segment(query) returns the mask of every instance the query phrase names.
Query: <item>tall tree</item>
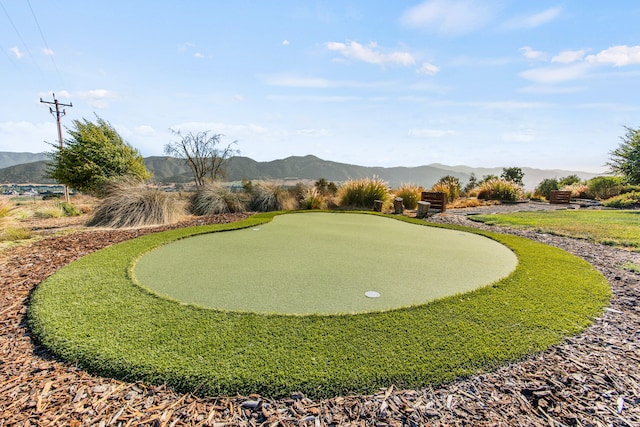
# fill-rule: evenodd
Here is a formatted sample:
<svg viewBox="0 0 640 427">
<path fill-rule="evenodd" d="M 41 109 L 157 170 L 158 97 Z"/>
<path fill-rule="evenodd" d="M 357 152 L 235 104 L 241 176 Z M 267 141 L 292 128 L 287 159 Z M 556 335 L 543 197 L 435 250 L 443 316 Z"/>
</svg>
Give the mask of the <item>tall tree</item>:
<svg viewBox="0 0 640 427">
<path fill-rule="evenodd" d="M 191 170 L 194 177 L 195 184 L 199 187 L 203 186 L 207 177 L 213 180 L 223 177 L 225 172 L 224 167 L 228 159 L 239 152 L 231 147 L 237 143 L 237 141 L 230 142 L 225 148 L 220 148 L 222 135 L 220 134 L 209 134 L 209 131 L 193 133 L 189 132 L 187 135 L 183 135 L 180 130 L 169 130 L 180 139 L 165 145 L 164 150 L 165 154 L 184 159 Z"/>
<path fill-rule="evenodd" d="M 627 183 L 634 185 L 640 185 L 640 128 L 636 129 L 625 126 L 626 133 L 621 139 L 622 141 L 618 148 L 610 152 L 610 161 L 606 163 L 610 168 L 610 172 L 623 176 Z"/>
<path fill-rule="evenodd" d="M 508 181 L 513 182 L 522 187 L 524 185 L 523 182 L 524 173 L 521 168 L 517 167 L 510 167 L 506 168 L 503 168 L 503 172 L 500 177 Z"/>
<path fill-rule="evenodd" d="M 52 143 L 54 150 L 48 153 L 51 159 L 45 172 L 46 176 L 79 191 L 95 195 L 99 195 L 101 188 L 107 183 L 122 177 L 127 177 L 139 180 L 146 180 L 152 176 L 144 165 L 143 158 L 137 150 L 125 142 L 110 123 L 97 116 L 95 123 L 85 119 L 72 121 L 72 128 L 66 128 L 69 135 L 62 147 Z"/>
</svg>

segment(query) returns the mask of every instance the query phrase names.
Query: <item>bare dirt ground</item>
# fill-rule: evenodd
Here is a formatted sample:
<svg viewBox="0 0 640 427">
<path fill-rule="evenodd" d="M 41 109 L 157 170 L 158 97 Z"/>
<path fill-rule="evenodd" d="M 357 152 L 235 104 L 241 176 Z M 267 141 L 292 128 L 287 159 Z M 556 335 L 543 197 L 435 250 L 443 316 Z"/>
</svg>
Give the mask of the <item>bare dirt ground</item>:
<svg viewBox="0 0 640 427">
<path fill-rule="evenodd" d="M 56 359 L 33 342 L 24 323 L 29 294 L 40 282 L 61 267 L 86 254 L 115 243 L 170 227 L 117 230 L 89 230 L 73 224 L 81 230 L 70 234 L 50 236 L 26 246 L 10 248 L 0 253 L 0 426 L 86 426 L 138 426 L 446 426 L 640 426 L 640 273 L 621 267 L 629 262 L 640 265 L 640 254 L 575 240 L 528 231 L 500 229 L 562 248 L 589 261 L 607 278 L 613 290 L 611 305 L 585 332 L 539 354 L 492 371 L 449 383 L 416 390 L 398 390 L 392 385 L 369 396 L 343 396 L 325 400 L 311 400 L 298 393 L 279 401 L 259 396 L 202 397 L 177 393 L 165 387 L 117 380 L 92 375 L 75 366 Z M 487 226 L 470 222 L 461 210 L 432 217 L 430 221 L 452 223 L 483 228 Z M 238 220 L 243 215 L 222 215 L 180 223 L 171 227 Z M 61 226 L 49 228 L 49 232 L 66 228 Z"/>
</svg>

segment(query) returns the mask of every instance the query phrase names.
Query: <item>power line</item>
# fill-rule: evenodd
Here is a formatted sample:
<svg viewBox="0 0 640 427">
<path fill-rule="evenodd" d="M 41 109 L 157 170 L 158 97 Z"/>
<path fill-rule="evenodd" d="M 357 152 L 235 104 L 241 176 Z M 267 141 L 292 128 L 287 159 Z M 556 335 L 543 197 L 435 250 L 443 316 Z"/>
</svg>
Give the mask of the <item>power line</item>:
<svg viewBox="0 0 640 427">
<path fill-rule="evenodd" d="M 53 55 L 53 50 L 49 48 L 48 44 L 45 38 L 44 34 L 37 18 L 30 2 L 30 0 L 26 0 L 34 20 L 36 24 L 44 44 L 47 51 L 46 55 L 50 58 L 53 64 L 61 84 L 64 86 L 64 82 L 63 79 Z"/>
</svg>

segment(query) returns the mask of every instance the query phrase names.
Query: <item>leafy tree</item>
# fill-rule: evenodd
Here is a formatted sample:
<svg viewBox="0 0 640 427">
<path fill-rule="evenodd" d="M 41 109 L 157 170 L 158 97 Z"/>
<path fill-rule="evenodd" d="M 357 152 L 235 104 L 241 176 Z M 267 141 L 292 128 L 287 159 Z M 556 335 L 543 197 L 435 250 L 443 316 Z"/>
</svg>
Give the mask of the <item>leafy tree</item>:
<svg viewBox="0 0 640 427">
<path fill-rule="evenodd" d="M 123 140 L 111 124 L 96 115 L 96 123 L 92 122 L 86 119 L 72 121 L 72 129 L 67 128 L 70 138 L 66 139 L 64 148 L 51 144 L 56 149 L 49 153 L 51 160 L 45 173 L 48 177 L 77 190 L 91 194 L 98 195 L 105 184 L 127 177 L 142 181 L 152 177 L 144 164 L 143 158 L 137 150 Z"/>
<path fill-rule="evenodd" d="M 588 181 L 588 193 L 593 197 L 597 199 L 604 200 L 619 195 L 623 186 L 623 179 L 618 176 L 597 176 Z"/>
<path fill-rule="evenodd" d="M 174 156 L 183 159 L 192 171 L 195 183 L 197 187 L 203 186 L 207 177 L 213 181 L 224 176 L 224 167 L 228 159 L 239 151 L 231 148 L 238 142 L 234 140 L 224 148 L 220 148 L 222 134 L 209 134 L 209 131 L 190 133 L 184 135 L 178 130 L 169 130 L 180 139 L 165 145 L 164 150 L 165 154 Z"/>
<path fill-rule="evenodd" d="M 558 184 L 560 188 L 565 187 L 563 186 L 568 186 L 581 183 L 582 179 L 577 175 L 573 174 L 565 177 L 560 178 Z"/>
<path fill-rule="evenodd" d="M 636 129 L 625 126 L 626 134 L 621 138 L 622 142 L 619 147 L 610 153 L 610 161 L 606 163 L 609 166 L 612 173 L 623 176 L 628 184 L 636 185 L 640 184 L 640 128 Z"/>
<path fill-rule="evenodd" d="M 535 194 L 541 195 L 548 199 L 550 198 L 551 191 L 558 190 L 559 188 L 559 183 L 557 178 L 547 178 L 540 182 L 535 189 Z"/>
<path fill-rule="evenodd" d="M 483 176 L 479 182 L 477 184 L 479 185 L 495 179 L 499 179 L 499 177 L 495 175 L 491 174 L 487 174 L 489 175 L 483 175 Z"/>
<path fill-rule="evenodd" d="M 523 181 L 524 173 L 521 168 L 517 167 L 509 167 L 507 168 L 503 168 L 503 172 L 500 177 L 506 180 L 513 182 L 520 186 L 524 186 Z"/>
</svg>

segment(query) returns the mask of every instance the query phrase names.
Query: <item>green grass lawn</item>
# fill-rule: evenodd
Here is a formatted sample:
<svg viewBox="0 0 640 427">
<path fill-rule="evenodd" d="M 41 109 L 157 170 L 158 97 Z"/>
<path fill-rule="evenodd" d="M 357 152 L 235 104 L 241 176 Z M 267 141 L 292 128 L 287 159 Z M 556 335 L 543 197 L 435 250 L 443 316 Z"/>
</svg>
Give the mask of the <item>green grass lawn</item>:
<svg viewBox="0 0 640 427">
<path fill-rule="evenodd" d="M 410 308 L 356 315 L 270 315 L 206 309 L 165 299 L 138 286 L 131 280 L 131 268 L 139 257 L 158 246 L 194 235 L 255 226 L 270 221 L 275 214 L 260 214 L 238 223 L 181 229 L 145 236 L 110 247 L 84 257 L 65 267 L 38 286 L 32 295 L 27 316 L 30 330 L 37 339 L 59 357 L 96 374 L 155 384 L 166 384 L 178 390 L 213 396 L 257 393 L 279 398 L 297 390 L 315 398 L 354 393 L 370 393 L 393 384 L 401 388 L 416 388 L 488 370 L 508 361 L 516 361 L 534 352 L 541 351 L 590 325 L 608 303 L 610 290 L 605 278 L 586 262 L 562 250 L 515 236 L 478 232 L 507 246 L 518 256 L 519 263 L 514 272 L 503 280 L 477 290 L 445 298 Z M 416 227 L 428 226 L 423 221 L 401 217 Z M 472 229 L 449 227 L 475 233 Z M 252 260 L 246 259 L 247 268 L 251 268 Z"/>
<path fill-rule="evenodd" d="M 560 210 L 556 211 L 520 212 L 506 214 L 480 215 L 469 216 L 470 219 L 492 225 L 533 228 L 548 233 L 587 240 L 608 245 L 630 248 L 636 251 L 640 250 L 640 211 L 628 210 Z"/>
</svg>

